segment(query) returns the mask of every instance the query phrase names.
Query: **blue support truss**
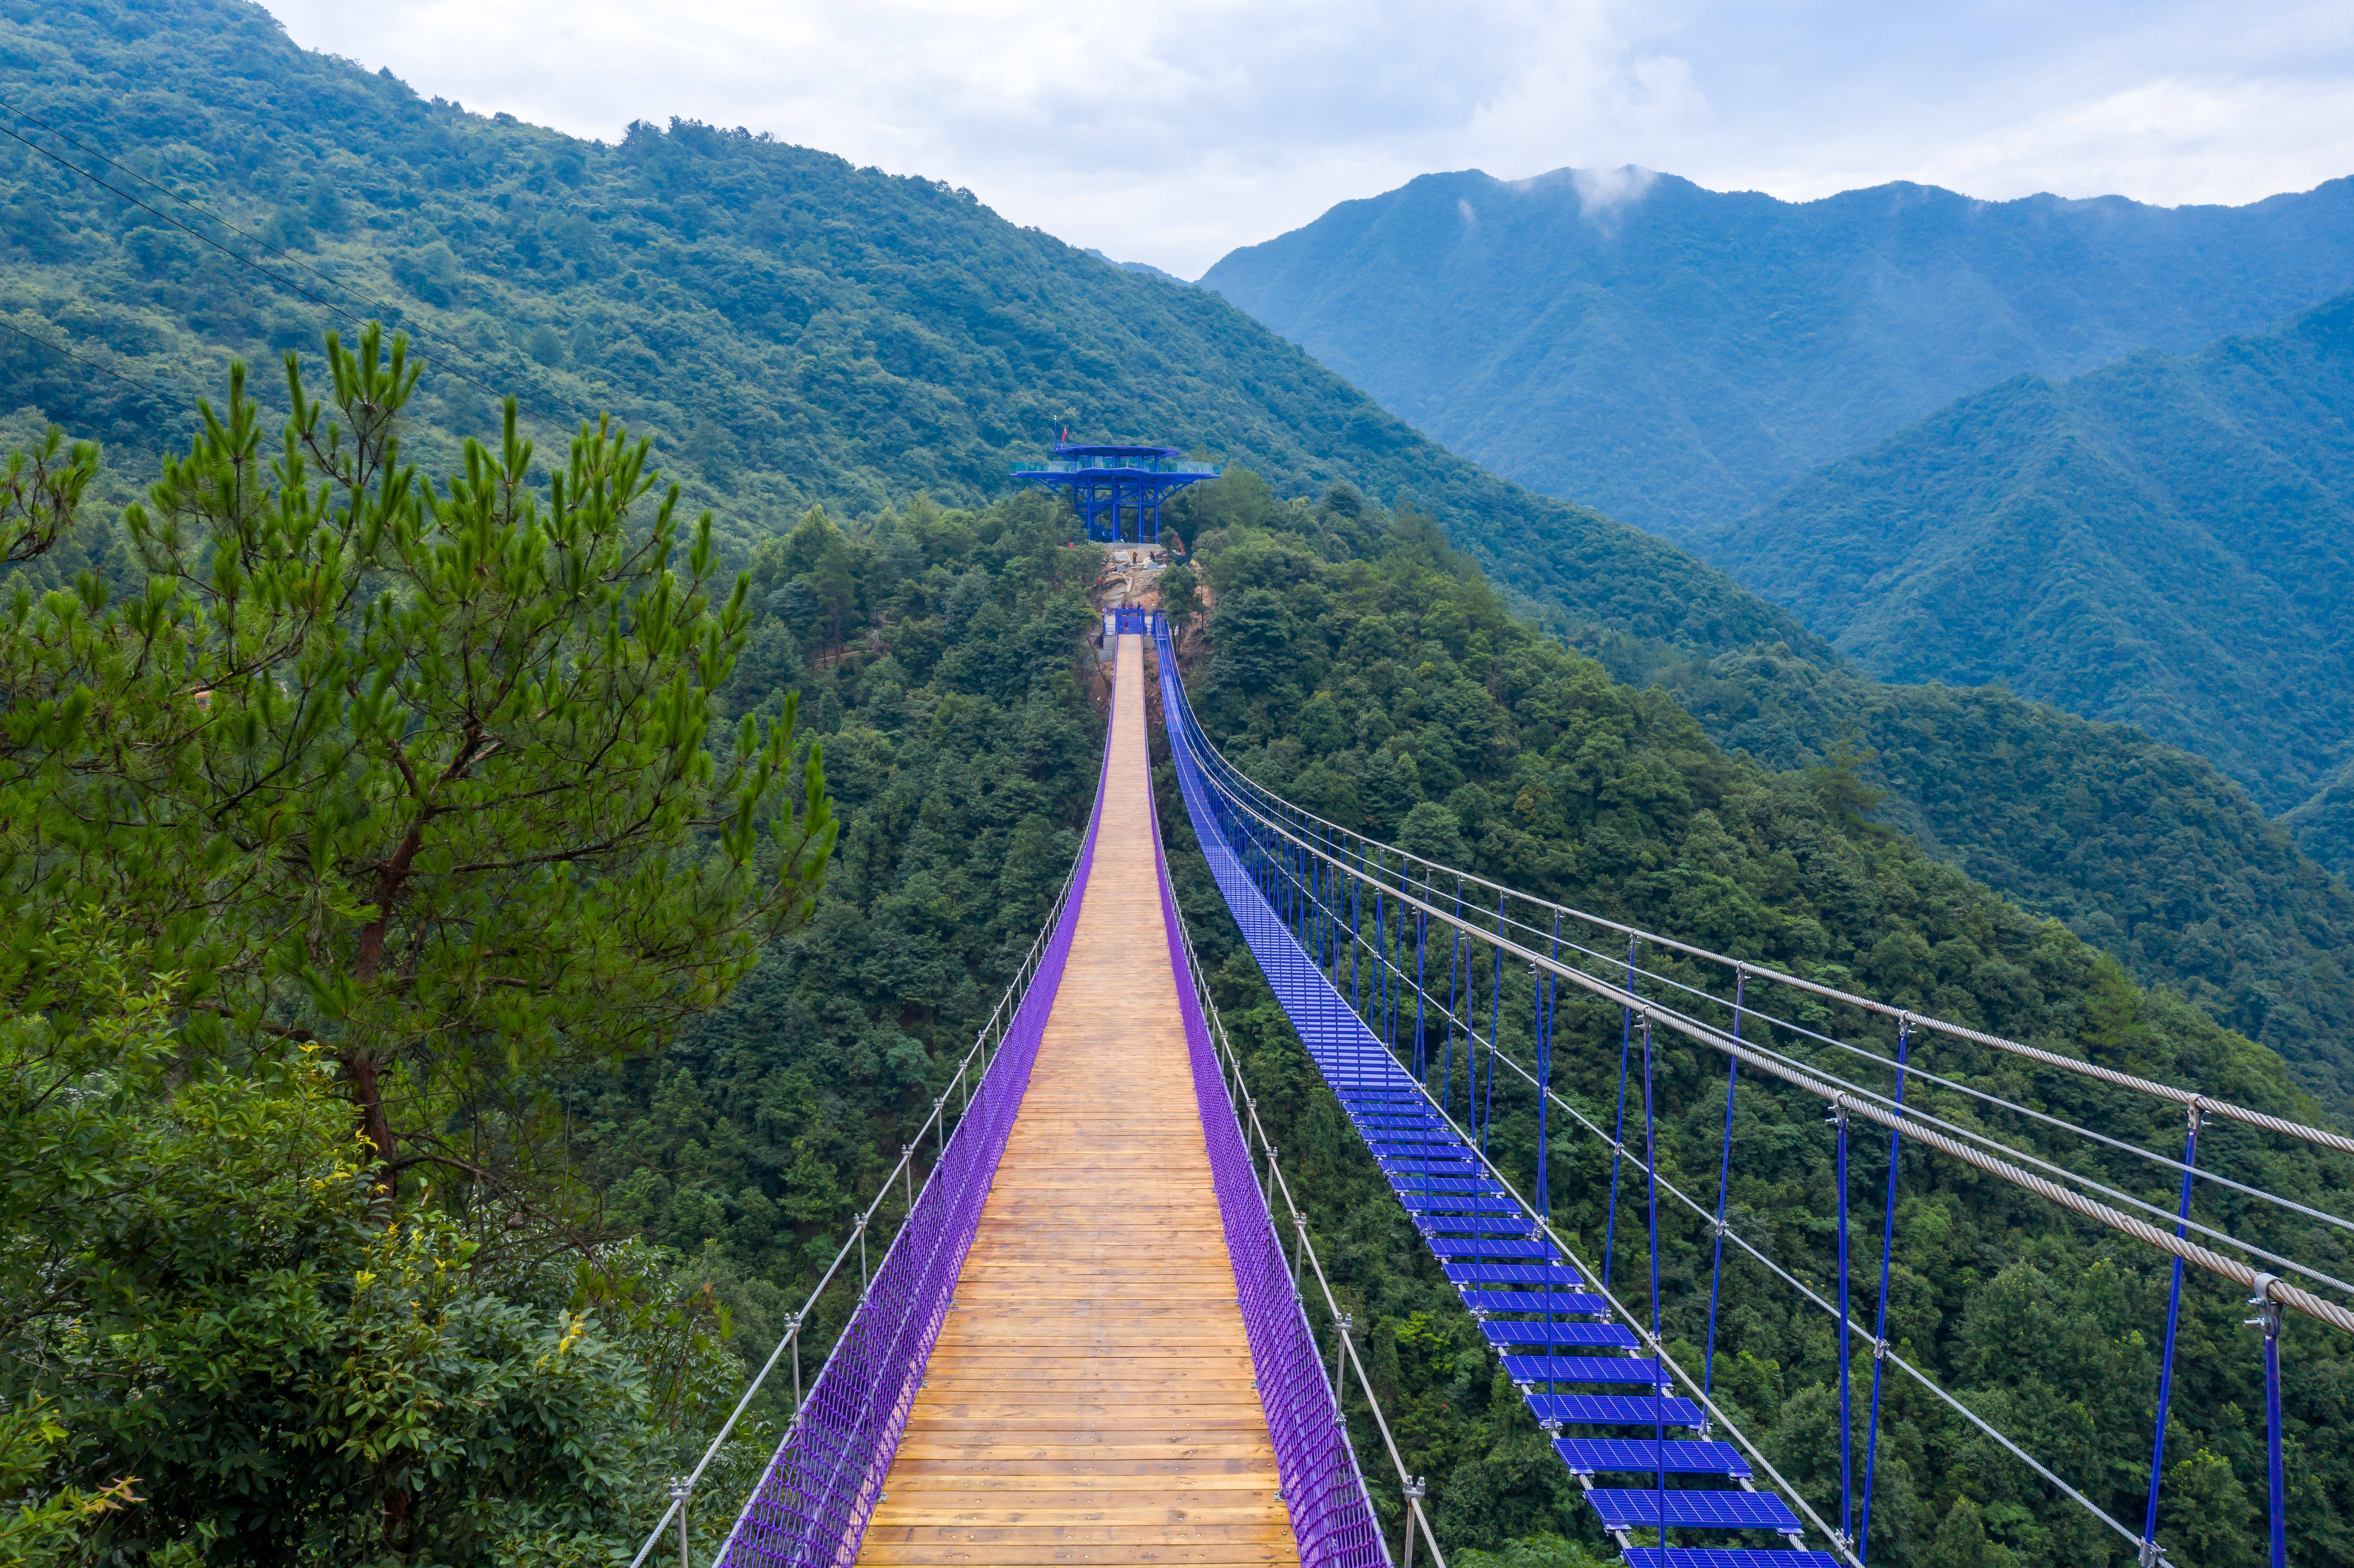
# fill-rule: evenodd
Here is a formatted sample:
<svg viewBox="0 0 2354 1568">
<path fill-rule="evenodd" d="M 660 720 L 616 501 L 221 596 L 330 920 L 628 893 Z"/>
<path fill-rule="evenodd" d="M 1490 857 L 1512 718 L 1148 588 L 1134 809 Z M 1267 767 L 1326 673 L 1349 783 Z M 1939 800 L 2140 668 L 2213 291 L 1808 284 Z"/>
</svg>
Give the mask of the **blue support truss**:
<svg viewBox="0 0 2354 1568">
<path fill-rule="evenodd" d="M 1013 479 L 1066 490 L 1088 539 L 1102 543 L 1159 543 L 1161 503 L 1175 490 L 1222 472 L 1218 464 L 1184 459 L 1177 448 L 1139 445 L 1087 445 L 1058 440 L 1044 465 L 1013 470 Z"/>
</svg>

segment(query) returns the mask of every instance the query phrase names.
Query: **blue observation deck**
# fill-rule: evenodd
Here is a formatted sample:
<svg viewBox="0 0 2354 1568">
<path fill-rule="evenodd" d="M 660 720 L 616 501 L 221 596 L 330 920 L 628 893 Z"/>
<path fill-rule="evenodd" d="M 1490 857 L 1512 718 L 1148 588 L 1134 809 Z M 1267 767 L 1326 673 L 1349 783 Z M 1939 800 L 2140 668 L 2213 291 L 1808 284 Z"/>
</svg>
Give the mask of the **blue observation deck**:
<svg viewBox="0 0 2354 1568">
<path fill-rule="evenodd" d="M 1109 544 L 1128 540 L 1158 544 L 1161 503 L 1171 493 L 1187 484 L 1220 474 L 1219 464 L 1183 459 L 1178 449 L 1146 445 L 1086 445 L 1058 440 L 1045 462 L 1012 471 L 1015 480 L 1068 489 L 1088 539 Z"/>
</svg>

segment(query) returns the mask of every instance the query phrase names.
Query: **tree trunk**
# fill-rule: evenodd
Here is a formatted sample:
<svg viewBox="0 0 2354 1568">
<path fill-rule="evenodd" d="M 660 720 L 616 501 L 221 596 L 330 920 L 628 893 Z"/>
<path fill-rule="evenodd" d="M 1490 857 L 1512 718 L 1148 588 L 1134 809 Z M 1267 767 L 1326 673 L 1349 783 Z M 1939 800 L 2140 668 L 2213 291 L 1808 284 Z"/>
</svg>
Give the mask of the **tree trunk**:
<svg viewBox="0 0 2354 1568">
<path fill-rule="evenodd" d="M 355 1053 L 338 1056 L 359 1112 L 360 1131 L 374 1151 L 374 1171 L 371 1182 L 377 1208 L 388 1217 L 395 1180 L 391 1169 L 396 1145 L 383 1105 L 376 1064 L 371 1056 Z"/>
</svg>

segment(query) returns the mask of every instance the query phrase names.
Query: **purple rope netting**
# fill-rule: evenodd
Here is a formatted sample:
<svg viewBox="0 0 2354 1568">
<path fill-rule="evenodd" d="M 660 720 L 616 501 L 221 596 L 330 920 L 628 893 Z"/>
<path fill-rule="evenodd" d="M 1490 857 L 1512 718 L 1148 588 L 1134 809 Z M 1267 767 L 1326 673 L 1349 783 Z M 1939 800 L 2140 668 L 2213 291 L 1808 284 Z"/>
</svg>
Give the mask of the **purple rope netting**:
<svg viewBox="0 0 2354 1568">
<path fill-rule="evenodd" d="M 723 1568 L 850 1568 L 887 1474 L 1026 1087 L 1072 943 L 1094 855 L 1105 794 L 1100 772 L 1097 796 L 1060 917 L 1042 959 L 969 1107 L 733 1530 L 718 1560 Z"/>
<path fill-rule="evenodd" d="M 1386 1568 L 1390 1559 L 1313 1336 L 1282 1253 L 1280 1241 L 1261 1195 L 1233 1106 L 1228 1099 L 1204 1018 L 1192 984 L 1156 812 L 1154 840 L 1166 939 L 1184 1025 L 1203 1128 L 1257 1381 L 1303 1568 Z"/>
</svg>

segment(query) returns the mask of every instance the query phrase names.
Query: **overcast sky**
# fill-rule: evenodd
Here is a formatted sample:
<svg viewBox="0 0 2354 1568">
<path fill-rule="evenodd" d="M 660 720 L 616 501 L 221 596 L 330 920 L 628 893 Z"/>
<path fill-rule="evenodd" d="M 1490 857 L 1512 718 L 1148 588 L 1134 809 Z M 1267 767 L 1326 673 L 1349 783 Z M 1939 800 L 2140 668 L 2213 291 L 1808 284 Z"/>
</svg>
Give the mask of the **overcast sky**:
<svg viewBox="0 0 2354 1568">
<path fill-rule="evenodd" d="M 761 131 L 870 164 L 965 185 L 1006 217 L 1191 279 L 1229 249 L 1304 225 L 1338 200 L 1376 195 L 1425 172 L 1477 167 L 1500 177 L 1630 164 L 1796 200 L 1903 178 L 1988 196 L 2120 194 L 2157 203 L 2240 203 L 2354 172 L 2354 4 L 2200 4 L 1957 0 L 1940 5 L 1823 0 L 1560 0 L 1557 4 L 1194 0 L 1111 6 L 1066 0 L 264 0 L 301 44 L 390 69 L 420 91 L 611 142 L 631 120 L 683 117 Z"/>
</svg>

